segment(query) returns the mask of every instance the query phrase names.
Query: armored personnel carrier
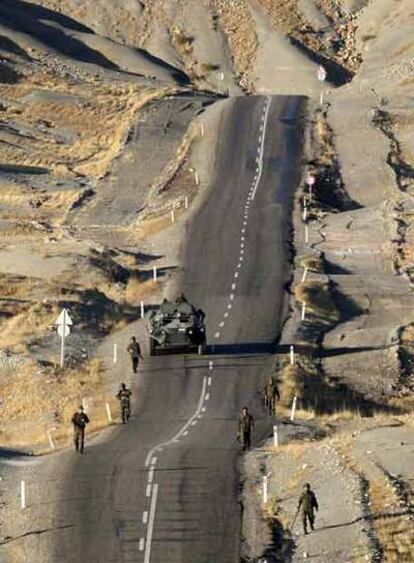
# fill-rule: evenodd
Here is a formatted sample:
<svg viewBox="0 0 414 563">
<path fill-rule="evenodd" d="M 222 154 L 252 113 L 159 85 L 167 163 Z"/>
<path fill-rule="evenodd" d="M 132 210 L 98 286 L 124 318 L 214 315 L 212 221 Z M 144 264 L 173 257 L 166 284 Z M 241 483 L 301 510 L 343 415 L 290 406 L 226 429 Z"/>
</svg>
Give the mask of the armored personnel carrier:
<svg viewBox="0 0 414 563">
<path fill-rule="evenodd" d="M 174 303 L 164 299 L 159 308 L 153 311 L 149 319 L 148 328 L 150 339 L 150 354 L 152 356 L 164 353 L 183 352 L 194 352 L 199 351 L 200 346 L 204 354 L 206 343 L 206 332 L 204 320 L 205 314 L 201 309 L 197 309 L 187 301 L 184 295 L 181 294 Z"/>
</svg>

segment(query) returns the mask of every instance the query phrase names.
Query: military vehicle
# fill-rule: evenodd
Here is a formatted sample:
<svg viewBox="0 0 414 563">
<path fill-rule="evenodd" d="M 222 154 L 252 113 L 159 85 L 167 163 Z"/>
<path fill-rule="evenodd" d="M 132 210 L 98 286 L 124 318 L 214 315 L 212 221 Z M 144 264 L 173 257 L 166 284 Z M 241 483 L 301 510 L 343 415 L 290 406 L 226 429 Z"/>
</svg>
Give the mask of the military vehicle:
<svg viewBox="0 0 414 563">
<path fill-rule="evenodd" d="M 150 338 L 150 356 L 166 353 L 183 352 L 197 352 L 201 349 L 204 354 L 206 345 L 206 332 L 204 320 L 205 314 L 201 309 L 197 309 L 187 301 L 184 295 L 181 294 L 174 303 L 164 299 L 158 308 L 151 313 L 148 325 L 148 330 Z"/>
</svg>

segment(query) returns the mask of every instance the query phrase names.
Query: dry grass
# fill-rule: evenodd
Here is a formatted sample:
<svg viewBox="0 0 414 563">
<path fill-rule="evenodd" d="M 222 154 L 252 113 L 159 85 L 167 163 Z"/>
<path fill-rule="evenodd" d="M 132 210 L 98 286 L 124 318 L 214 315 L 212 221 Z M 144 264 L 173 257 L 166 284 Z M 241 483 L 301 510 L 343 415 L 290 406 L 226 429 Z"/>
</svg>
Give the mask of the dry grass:
<svg viewBox="0 0 414 563">
<path fill-rule="evenodd" d="M 128 281 L 124 296 L 125 301 L 130 304 L 134 306 L 138 306 L 141 300 L 145 300 L 156 292 L 158 288 L 158 283 L 152 280 L 141 281 L 137 278 L 131 277 Z"/>
<path fill-rule="evenodd" d="M 288 365 L 284 367 L 281 373 L 281 382 L 279 388 L 281 406 L 290 407 L 295 396 L 302 399 L 304 392 L 304 384 L 303 379 L 304 377 L 303 370 L 299 365 L 295 364 L 296 365 Z"/>
<path fill-rule="evenodd" d="M 18 447 L 37 446 L 48 447 L 47 430 L 53 429 L 53 438 L 58 445 L 66 444 L 72 433 L 71 416 L 84 398 L 92 397 L 88 410 L 91 420 L 88 431 L 93 432 L 108 425 L 105 402 L 110 402 L 114 418 L 117 413 L 116 408 L 116 400 L 112 397 L 108 397 L 103 386 L 101 362 L 96 357 L 80 368 L 68 370 L 63 373 L 55 373 L 50 369 L 43 371 L 32 361 L 27 362 L 10 378 L 1 385 L 1 392 L 3 399 L 3 407 L 0 413 L 1 428 L 0 435 L 3 444 Z"/>
<path fill-rule="evenodd" d="M 183 30 L 177 27 L 173 27 L 170 32 L 170 39 L 171 43 L 176 50 L 185 58 L 191 56 L 193 51 L 193 45 L 192 47 L 193 37 L 187 36 Z"/>
<path fill-rule="evenodd" d="M 72 84 L 48 72 L 37 72 L 15 85 L 5 84 L 0 85 L 0 95 L 9 100 L 24 102 L 19 108 L 9 107 L 4 110 L 4 118 L 15 121 L 36 131 L 36 140 L 15 135 L 14 143 L 1 143 L 0 156 L 2 164 L 32 166 L 45 168 L 57 178 L 72 178 L 79 174 L 100 178 L 107 172 L 113 160 L 123 147 L 129 130 L 138 111 L 150 100 L 171 92 L 167 87 L 161 90 L 140 88 L 134 85 L 124 83 L 104 84 L 91 80 L 86 84 Z M 27 100 L 26 96 L 34 91 L 52 91 L 56 93 L 68 94 L 78 99 L 78 103 L 69 104 L 56 101 Z M 57 143 L 51 134 L 46 134 L 38 127 L 40 122 L 52 135 L 57 128 L 70 131 L 74 136 L 74 142 Z"/>
<path fill-rule="evenodd" d="M 306 281 L 297 285 L 294 289 L 295 298 L 301 303 L 305 303 L 307 310 L 331 322 L 338 322 L 340 315 L 336 307 L 330 293 L 328 284 L 326 282 L 318 281 Z"/>
<path fill-rule="evenodd" d="M 313 272 L 322 273 L 324 272 L 324 261 L 322 256 L 308 256 L 300 259 L 299 263 L 300 267 L 305 268 Z"/>
<path fill-rule="evenodd" d="M 58 315 L 59 311 L 57 305 L 46 303 L 33 303 L 23 307 L 21 311 L 2 323 L 0 327 L 0 348 L 9 348 L 21 352 L 26 351 L 25 340 L 30 337 L 30 338 L 42 335 L 52 326 Z"/>
<path fill-rule="evenodd" d="M 228 0 L 210 0 L 209 4 L 218 12 L 220 25 L 227 38 L 234 67 L 241 85 L 249 91 L 254 91 L 250 78 L 250 73 L 252 69 L 258 46 L 258 41 L 253 20 L 249 11 L 248 4 L 243 0 L 236 3 L 228 2 Z"/>
<path fill-rule="evenodd" d="M 401 514 L 401 507 L 399 507 L 398 500 L 392 488 L 386 479 L 381 477 L 370 481 L 369 490 L 371 505 L 371 511 L 373 518 L 374 528 L 383 550 L 383 561 L 390 563 L 410 562 L 414 561 L 414 546 L 413 523 L 407 514 Z"/>
</svg>

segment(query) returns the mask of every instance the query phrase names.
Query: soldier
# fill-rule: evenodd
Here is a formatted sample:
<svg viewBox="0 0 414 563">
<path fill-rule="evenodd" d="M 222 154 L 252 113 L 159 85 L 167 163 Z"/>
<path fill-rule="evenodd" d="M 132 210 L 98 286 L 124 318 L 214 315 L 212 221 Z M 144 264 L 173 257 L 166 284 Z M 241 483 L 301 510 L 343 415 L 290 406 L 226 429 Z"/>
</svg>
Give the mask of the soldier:
<svg viewBox="0 0 414 563">
<path fill-rule="evenodd" d="M 253 417 L 249 412 L 247 407 L 243 407 L 239 420 L 239 436 L 241 440 L 243 446 L 243 450 L 250 449 L 251 445 L 251 434 L 254 427 L 254 421 Z"/>
<path fill-rule="evenodd" d="M 76 451 L 82 454 L 84 450 L 84 445 L 85 427 L 89 422 L 89 418 L 85 412 L 83 406 L 81 405 L 78 411 L 74 413 L 72 417 L 72 421 L 74 429 L 74 443 Z"/>
<path fill-rule="evenodd" d="M 273 377 L 269 377 L 264 389 L 264 401 L 270 415 L 275 415 L 276 411 L 276 400 L 280 400 L 280 396 L 278 388 L 276 383 Z"/>
<path fill-rule="evenodd" d="M 312 531 L 314 530 L 314 524 L 315 518 L 314 509 L 318 510 L 318 503 L 315 495 L 311 488 L 309 483 L 304 484 L 304 490 L 301 495 L 298 502 L 298 513 L 300 509 L 301 510 L 304 534 L 308 534 L 307 525 L 308 520 Z"/>
<path fill-rule="evenodd" d="M 119 391 L 116 396 L 116 397 L 120 402 L 121 413 L 121 417 L 123 424 L 127 423 L 130 417 L 130 413 L 131 399 L 132 392 L 126 386 L 123 382 Z"/>
<path fill-rule="evenodd" d="M 127 348 L 127 351 L 130 355 L 132 363 L 132 368 L 134 373 L 137 373 L 139 361 L 140 358 L 143 359 L 139 343 L 136 341 L 136 337 L 134 336 L 133 336 L 130 343 Z"/>
</svg>

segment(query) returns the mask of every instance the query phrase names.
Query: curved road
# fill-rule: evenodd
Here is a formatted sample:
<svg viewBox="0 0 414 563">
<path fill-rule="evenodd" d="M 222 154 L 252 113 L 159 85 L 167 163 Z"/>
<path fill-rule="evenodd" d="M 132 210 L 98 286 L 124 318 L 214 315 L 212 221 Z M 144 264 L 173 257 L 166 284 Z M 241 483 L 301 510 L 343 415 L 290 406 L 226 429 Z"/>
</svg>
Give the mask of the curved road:
<svg viewBox="0 0 414 563">
<path fill-rule="evenodd" d="M 238 465 L 240 448 L 234 439 L 238 414 L 244 404 L 249 405 L 256 416 L 255 443 L 269 432 L 270 420 L 265 417 L 259 403 L 258 391 L 268 373 L 273 345 L 280 331 L 284 317 L 284 287 L 289 274 L 287 241 L 292 194 L 300 172 L 304 98 L 286 97 L 245 97 L 234 99 L 223 111 L 217 156 L 216 177 L 189 230 L 182 287 L 189 300 L 202 307 L 207 314 L 210 354 L 203 357 L 175 355 L 155 358 L 145 362 L 137 411 L 128 426 L 117 432 L 110 441 L 90 448 L 84 457 L 77 457 L 64 496 L 69 502 L 62 504 L 62 513 L 74 526 L 60 532 L 51 560 L 70 563 L 81 560 L 91 563 L 119 562 L 170 563 L 235 563 L 240 561 L 240 519 Z"/>
</svg>

